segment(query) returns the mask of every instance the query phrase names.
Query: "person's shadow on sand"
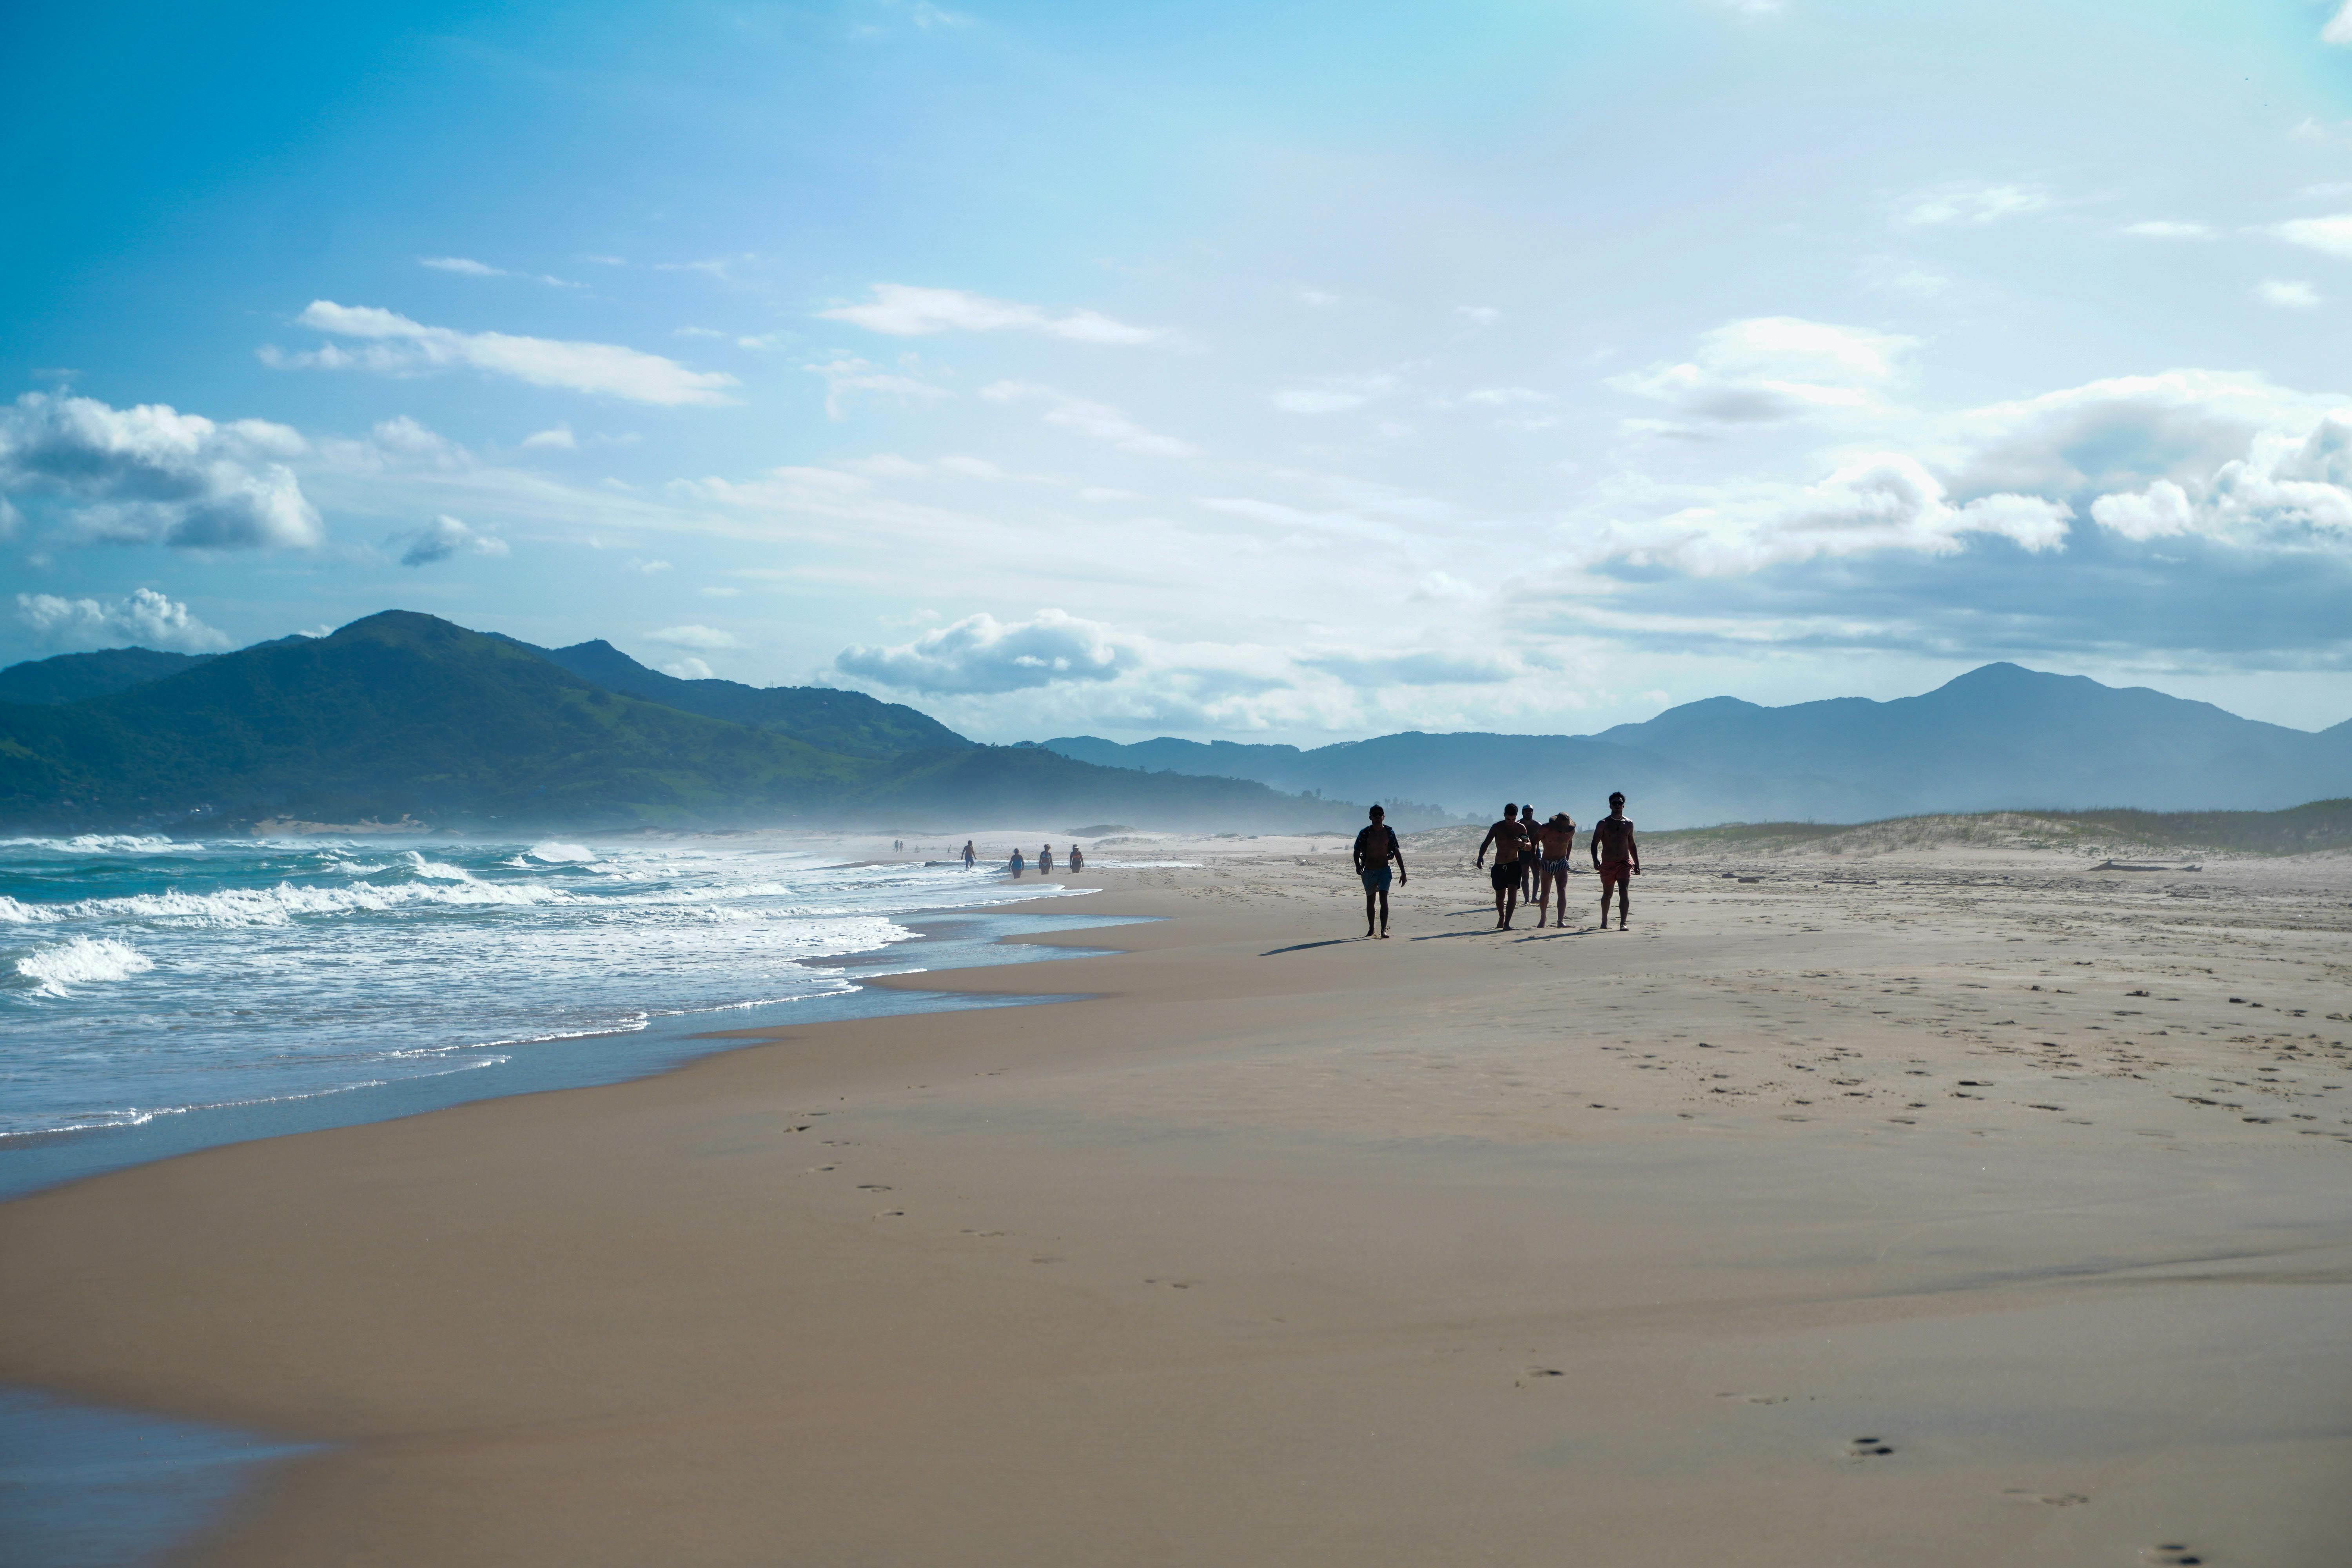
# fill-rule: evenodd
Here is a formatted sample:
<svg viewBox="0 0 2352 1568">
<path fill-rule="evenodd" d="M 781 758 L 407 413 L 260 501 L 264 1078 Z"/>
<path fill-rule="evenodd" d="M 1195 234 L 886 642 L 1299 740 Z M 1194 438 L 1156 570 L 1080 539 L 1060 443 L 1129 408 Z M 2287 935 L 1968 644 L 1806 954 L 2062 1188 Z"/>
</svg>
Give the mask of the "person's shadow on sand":
<svg viewBox="0 0 2352 1568">
<path fill-rule="evenodd" d="M 1337 945 L 1344 945 L 1352 941 L 1364 939 L 1330 939 L 1323 941 L 1307 942 L 1273 950 L 1261 953 L 1260 957 L 1269 957 Z"/>
</svg>

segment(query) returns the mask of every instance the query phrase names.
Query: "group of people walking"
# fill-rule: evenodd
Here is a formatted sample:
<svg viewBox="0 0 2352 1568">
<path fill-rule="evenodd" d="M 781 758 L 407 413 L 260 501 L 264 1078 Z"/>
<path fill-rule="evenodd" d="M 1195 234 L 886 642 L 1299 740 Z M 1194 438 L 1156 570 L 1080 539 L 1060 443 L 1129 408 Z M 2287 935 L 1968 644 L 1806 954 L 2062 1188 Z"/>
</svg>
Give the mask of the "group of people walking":
<svg viewBox="0 0 2352 1568">
<path fill-rule="evenodd" d="M 1042 847 L 1035 863 L 1035 868 L 1039 875 L 1052 875 L 1055 869 L 1054 850 L 1050 843 Z M 1076 874 L 1085 871 L 1085 859 L 1082 847 L 1074 842 L 1067 847 L 1066 873 Z M 1021 847 L 1015 846 L 1006 865 L 1013 878 L 1019 879 L 1029 868 Z M 972 841 L 968 840 L 961 852 L 963 863 L 967 869 L 972 868 L 977 859 L 977 851 Z"/>
<path fill-rule="evenodd" d="M 1499 931 L 1513 930 L 1512 919 L 1523 900 L 1538 906 L 1539 930 L 1557 909 L 1555 926 L 1566 925 L 1569 875 L 1578 828 L 1566 812 L 1543 819 L 1533 806 L 1509 803 L 1480 844 L 1475 863 L 1485 870 L 1489 849 L 1496 858 L 1490 875 Z M 1601 929 L 1608 930 L 1611 892 L 1617 896 L 1619 929 L 1623 931 L 1630 914 L 1630 879 L 1641 871 L 1633 823 L 1623 816 L 1624 795 L 1619 791 L 1609 795 L 1610 813 L 1592 826 L 1588 843 L 1591 863 L 1601 879 Z M 1387 938 L 1391 864 L 1399 886 L 1409 880 L 1398 836 L 1385 824 L 1383 809 L 1376 805 L 1370 809 L 1370 824 L 1356 838 L 1353 859 L 1366 893 L 1367 937 Z"/>
</svg>

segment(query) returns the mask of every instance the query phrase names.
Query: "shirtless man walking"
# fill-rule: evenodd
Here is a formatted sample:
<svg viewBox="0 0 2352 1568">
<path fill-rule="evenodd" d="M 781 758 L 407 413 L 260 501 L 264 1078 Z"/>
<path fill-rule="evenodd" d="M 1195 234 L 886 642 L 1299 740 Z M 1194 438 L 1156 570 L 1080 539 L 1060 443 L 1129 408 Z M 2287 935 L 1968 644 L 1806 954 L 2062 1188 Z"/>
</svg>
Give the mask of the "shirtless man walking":
<svg viewBox="0 0 2352 1568">
<path fill-rule="evenodd" d="M 1609 899 L 1612 883 L 1617 890 L 1619 904 L 1619 930 L 1624 930 L 1629 917 L 1630 875 L 1640 875 L 1639 855 L 1633 823 L 1623 816 L 1624 795 L 1619 791 L 1610 795 L 1611 813 L 1594 826 L 1590 843 L 1591 858 L 1601 876 L 1601 929 L 1608 929 Z"/>
<path fill-rule="evenodd" d="M 1397 836 L 1384 822 L 1384 809 L 1376 805 L 1369 808 L 1370 826 L 1360 831 L 1354 843 L 1353 862 L 1365 888 L 1368 939 L 1374 936 L 1375 905 L 1377 909 L 1378 937 L 1388 938 L 1390 864 L 1393 860 L 1400 884 L 1409 881 Z"/>
<path fill-rule="evenodd" d="M 1491 826 L 1479 848 L 1475 863 L 1483 869 L 1487 848 L 1492 846 L 1496 858 L 1490 875 L 1498 918 L 1496 930 L 1511 930 L 1510 921 L 1517 906 L 1520 873 L 1519 859 L 1527 839 L 1528 828 L 1519 822 L 1517 803 L 1507 803 L 1502 818 Z"/>
<path fill-rule="evenodd" d="M 1575 840 L 1576 824 L 1563 812 L 1538 826 L 1536 834 L 1539 847 L 1540 881 L 1538 897 L 1538 929 L 1541 929 L 1552 900 L 1558 898 L 1556 927 L 1565 927 L 1567 912 L 1569 862 Z"/>
</svg>

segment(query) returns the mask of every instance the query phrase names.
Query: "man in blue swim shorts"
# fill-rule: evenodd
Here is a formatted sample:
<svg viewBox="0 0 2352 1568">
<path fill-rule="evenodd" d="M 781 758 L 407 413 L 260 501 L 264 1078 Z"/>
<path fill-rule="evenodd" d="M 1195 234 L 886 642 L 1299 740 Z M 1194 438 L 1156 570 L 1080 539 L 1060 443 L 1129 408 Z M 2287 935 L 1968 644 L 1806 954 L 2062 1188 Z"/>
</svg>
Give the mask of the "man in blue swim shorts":
<svg viewBox="0 0 2352 1568">
<path fill-rule="evenodd" d="M 1397 836 L 1385 823 L 1383 808 L 1376 805 L 1369 808 L 1370 825 L 1356 837 L 1352 860 L 1363 884 L 1366 899 L 1367 937 L 1388 938 L 1390 862 L 1394 861 L 1399 886 L 1409 881 Z"/>
</svg>

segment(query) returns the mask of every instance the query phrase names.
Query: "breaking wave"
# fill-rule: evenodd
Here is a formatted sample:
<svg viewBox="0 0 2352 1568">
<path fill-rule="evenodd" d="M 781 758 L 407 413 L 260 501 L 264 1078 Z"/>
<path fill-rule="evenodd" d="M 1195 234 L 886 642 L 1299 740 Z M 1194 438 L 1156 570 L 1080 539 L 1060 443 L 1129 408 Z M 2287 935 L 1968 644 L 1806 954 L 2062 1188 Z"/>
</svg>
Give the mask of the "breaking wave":
<svg viewBox="0 0 2352 1568">
<path fill-rule="evenodd" d="M 71 987 L 123 979 L 155 968 L 152 961 L 126 943 L 117 940 L 77 935 L 63 943 L 39 947 L 15 963 L 17 975 L 35 982 L 32 994 L 58 997 L 73 995 Z"/>
</svg>

